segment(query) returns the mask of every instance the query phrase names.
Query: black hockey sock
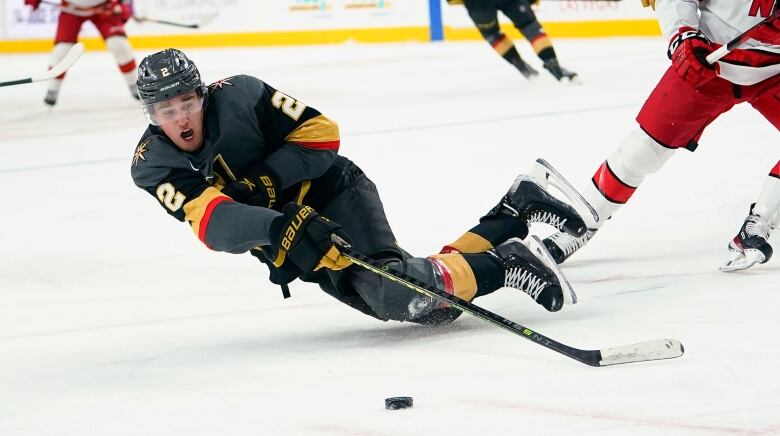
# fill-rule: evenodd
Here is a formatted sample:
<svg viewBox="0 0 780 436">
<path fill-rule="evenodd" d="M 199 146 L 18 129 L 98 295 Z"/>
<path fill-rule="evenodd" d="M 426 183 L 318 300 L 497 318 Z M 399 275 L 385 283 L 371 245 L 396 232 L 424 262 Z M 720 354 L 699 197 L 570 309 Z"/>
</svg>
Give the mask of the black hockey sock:
<svg viewBox="0 0 780 436">
<path fill-rule="evenodd" d="M 505 272 L 504 267 L 499 260 L 490 254 L 482 253 L 476 254 L 464 254 L 462 255 L 472 270 L 477 284 L 477 290 L 474 298 L 489 294 L 504 286 L 505 278 Z"/>
<path fill-rule="evenodd" d="M 481 218 L 480 223 L 462 235 L 455 241 L 445 246 L 440 253 L 481 253 L 493 248 L 509 239 L 517 237 L 523 239 L 528 235 L 528 227 L 522 220 L 508 215 L 499 213 L 495 215 L 488 215 Z"/>
<path fill-rule="evenodd" d="M 515 66 L 518 67 L 518 65 L 524 65 L 525 63 L 521 58 L 516 48 L 513 46 L 507 50 L 502 56 L 506 61 Z"/>
<path fill-rule="evenodd" d="M 538 57 L 543 61 L 547 61 L 547 60 L 556 58 L 557 57 L 555 51 L 553 47 L 546 47 L 537 53 Z"/>
<path fill-rule="evenodd" d="M 491 216 L 486 216 L 481 219 L 479 224 L 472 228 L 469 232 L 476 234 L 490 242 L 493 247 L 497 246 L 511 238 L 516 238 L 524 239 L 528 233 L 528 228 L 524 221 L 515 217 L 501 213 Z"/>
</svg>

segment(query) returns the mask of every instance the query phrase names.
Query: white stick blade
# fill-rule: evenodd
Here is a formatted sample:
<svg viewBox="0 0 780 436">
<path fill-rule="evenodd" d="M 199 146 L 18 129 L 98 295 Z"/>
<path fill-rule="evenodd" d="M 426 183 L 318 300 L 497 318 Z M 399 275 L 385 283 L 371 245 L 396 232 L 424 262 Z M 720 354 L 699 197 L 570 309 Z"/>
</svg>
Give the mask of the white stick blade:
<svg viewBox="0 0 780 436">
<path fill-rule="evenodd" d="M 220 13 L 215 11 L 202 17 L 197 24 L 198 27 L 203 27 L 208 25 L 216 19 L 219 14 Z"/>
<path fill-rule="evenodd" d="M 684 352 L 684 347 L 680 342 L 674 339 L 664 339 L 611 348 L 608 348 L 600 350 L 602 357 L 600 365 L 604 366 L 628 363 L 667 359 L 676 358 L 682 356 Z"/>
<path fill-rule="evenodd" d="M 85 48 L 83 43 L 76 43 L 67 53 L 63 60 L 46 72 L 32 77 L 32 81 L 50 80 L 59 76 L 68 70 L 79 58 L 83 53 Z"/>
</svg>

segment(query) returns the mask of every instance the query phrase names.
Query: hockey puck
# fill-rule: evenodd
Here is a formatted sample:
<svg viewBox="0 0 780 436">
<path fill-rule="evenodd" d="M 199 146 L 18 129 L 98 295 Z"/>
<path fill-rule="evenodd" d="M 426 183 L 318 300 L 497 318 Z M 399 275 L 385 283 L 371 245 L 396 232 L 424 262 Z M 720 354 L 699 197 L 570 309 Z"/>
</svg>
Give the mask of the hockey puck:
<svg viewBox="0 0 780 436">
<path fill-rule="evenodd" d="M 385 399 L 385 408 L 388 410 L 394 410 L 407 408 L 411 408 L 413 405 L 413 397 L 391 397 Z"/>
</svg>

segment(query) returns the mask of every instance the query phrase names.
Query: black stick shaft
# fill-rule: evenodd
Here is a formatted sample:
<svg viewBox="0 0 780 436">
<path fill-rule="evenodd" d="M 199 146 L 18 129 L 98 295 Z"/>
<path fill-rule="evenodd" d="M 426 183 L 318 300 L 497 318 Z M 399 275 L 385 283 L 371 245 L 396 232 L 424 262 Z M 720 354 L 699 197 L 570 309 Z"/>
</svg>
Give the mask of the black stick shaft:
<svg viewBox="0 0 780 436">
<path fill-rule="evenodd" d="M 16 80 L 4 82 L 0 82 L 0 87 L 17 85 L 22 84 L 32 83 L 32 78 L 28 78 L 24 79 Z"/>
<path fill-rule="evenodd" d="M 556 341 L 530 329 L 458 297 L 445 292 L 402 273 L 390 270 L 373 260 L 359 253 L 348 247 L 340 246 L 339 251 L 357 265 L 422 294 L 438 299 L 474 316 L 549 349 L 591 366 L 600 366 L 601 354 L 599 350 L 583 350 L 574 348 Z"/>
<path fill-rule="evenodd" d="M 169 21 L 165 20 L 140 17 L 134 17 L 135 20 L 143 22 L 147 22 L 167 25 L 185 28 L 189 28 L 194 29 L 200 26 L 197 24 L 188 24 Z"/>
</svg>

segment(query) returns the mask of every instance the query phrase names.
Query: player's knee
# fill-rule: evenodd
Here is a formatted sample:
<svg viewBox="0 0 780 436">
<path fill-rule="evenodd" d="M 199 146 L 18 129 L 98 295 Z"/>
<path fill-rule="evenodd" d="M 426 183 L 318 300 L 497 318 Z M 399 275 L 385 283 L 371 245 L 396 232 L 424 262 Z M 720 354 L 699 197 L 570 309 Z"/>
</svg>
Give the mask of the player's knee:
<svg viewBox="0 0 780 436">
<path fill-rule="evenodd" d="M 368 303 L 374 311 L 384 318 L 400 321 L 410 321 L 425 317 L 440 306 L 437 300 L 412 290 L 393 281 L 383 280 L 382 284 L 377 291 L 378 298 L 374 299 Z M 441 289 L 443 288 L 443 284 L 435 272 L 433 267 L 429 260 L 418 258 L 412 258 L 395 267 L 402 272 L 413 278 Z"/>
<path fill-rule="evenodd" d="M 529 16 L 524 18 L 522 22 L 516 23 L 516 26 L 523 36 L 529 41 L 535 41 L 538 37 L 544 33 L 540 24 L 533 16 Z"/>
<path fill-rule="evenodd" d="M 638 129 L 623 140 L 620 146 L 607 160 L 610 168 L 621 181 L 631 186 L 638 186 L 645 177 L 659 170 L 674 153 L 674 149 L 670 149 L 662 146 L 645 133 L 642 129 Z"/>
<path fill-rule="evenodd" d="M 76 43 L 64 42 L 59 42 L 55 44 L 55 45 L 51 53 L 50 60 L 50 65 L 55 65 L 64 59 L 67 54 L 70 50 Z"/>
<path fill-rule="evenodd" d="M 123 36 L 111 36 L 105 40 L 106 45 L 109 50 L 114 56 L 118 64 L 122 65 L 133 61 L 134 57 L 131 46 L 127 38 Z"/>
<path fill-rule="evenodd" d="M 495 46 L 496 44 L 501 42 L 502 40 L 506 39 L 506 35 L 497 28 L 496 27 L 495 31 L 487 32 L 482 33 L 484 38 L 491 46 Z"/>
</svg>

